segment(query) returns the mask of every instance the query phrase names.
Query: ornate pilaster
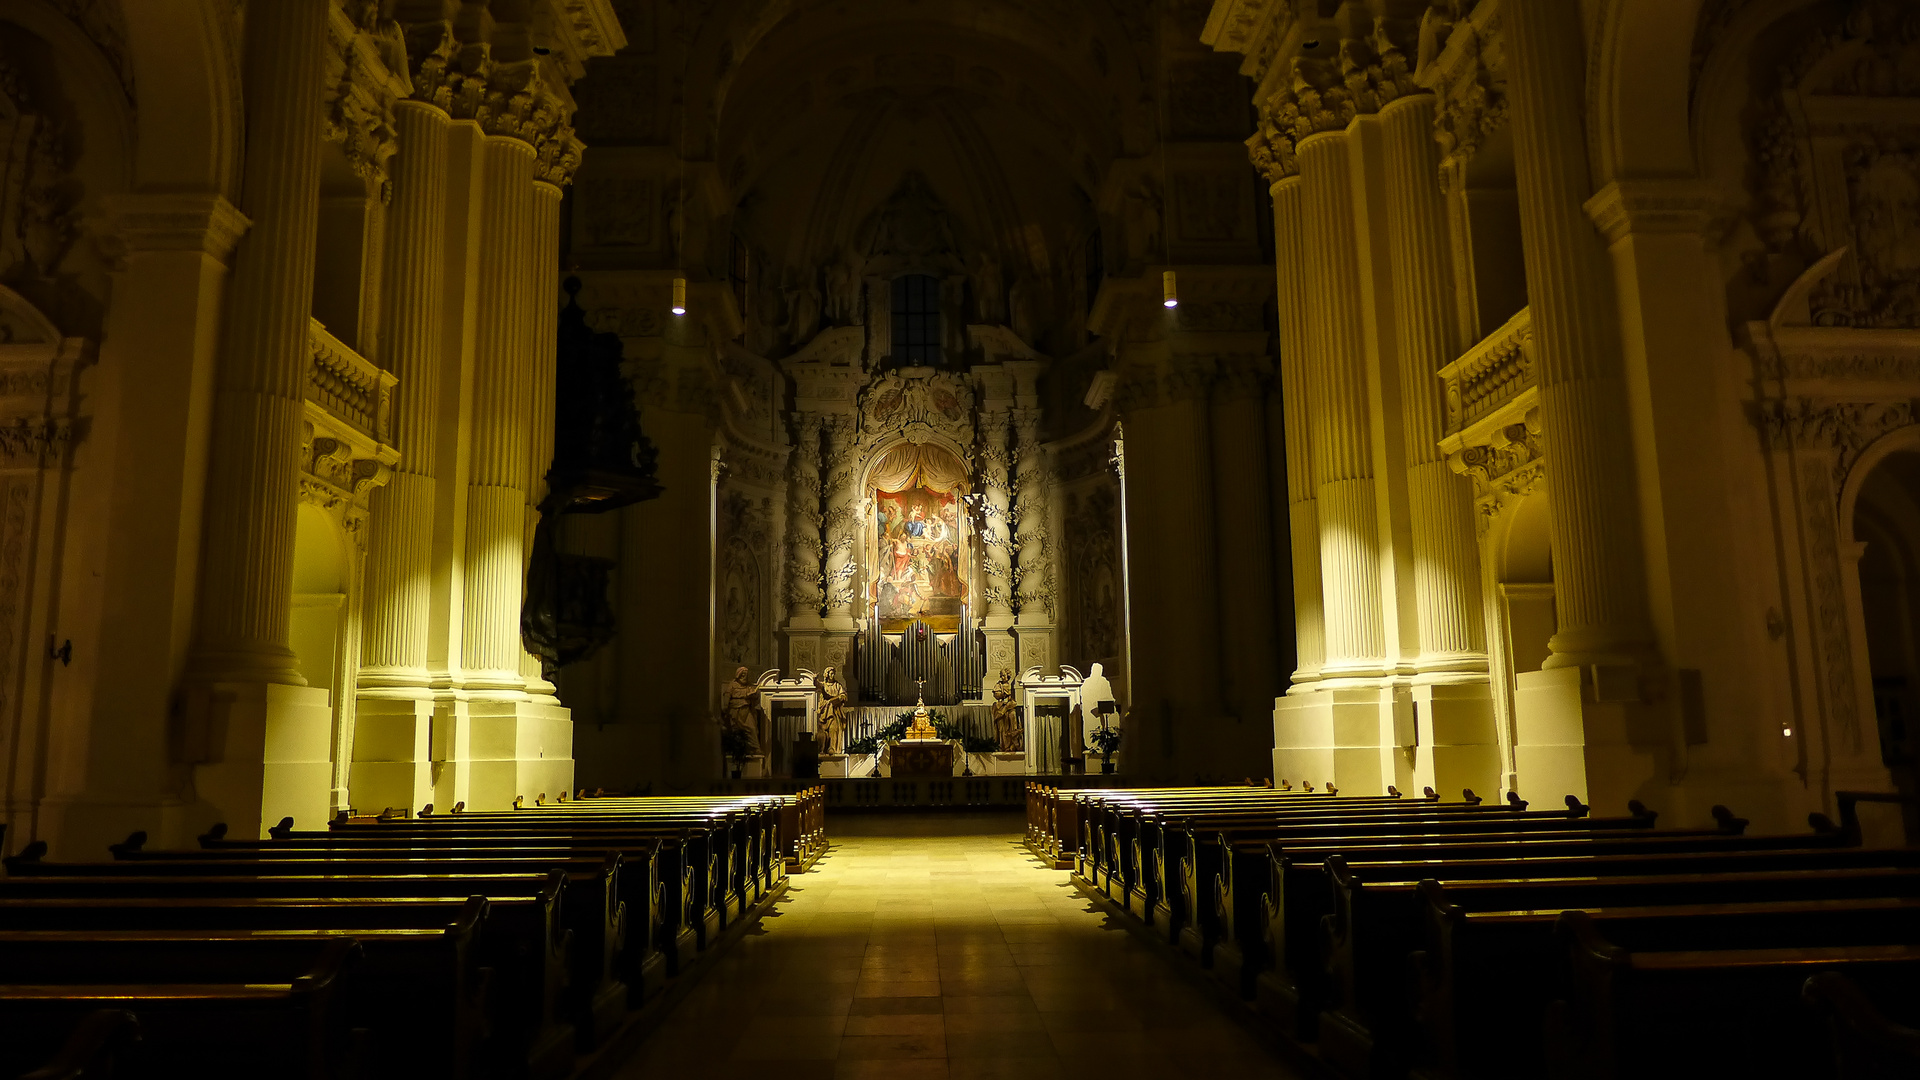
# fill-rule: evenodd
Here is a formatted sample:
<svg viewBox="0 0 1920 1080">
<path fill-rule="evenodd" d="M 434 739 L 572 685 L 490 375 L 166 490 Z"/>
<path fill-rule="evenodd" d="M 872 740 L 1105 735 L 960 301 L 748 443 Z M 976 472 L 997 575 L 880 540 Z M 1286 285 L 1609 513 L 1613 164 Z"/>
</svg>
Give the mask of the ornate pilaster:
<svg viewBox="0 0 1920 1080">
<path fill-rule="evenodd" d="M 304 388 L 307 369 L 323 130 L 322 111 L 329 5 L 327 0 L 289 0 L 260 8 L 247 19 L 248 148 L 244 187 L 252 231 L 236 255 L 225 346 L 217 376 L 194 674 L 202 682 L 305 684 L 288 641 Z"/>
<path fill-rule="evenodd" d="M 1554 470 L 1551 534 L 1558 629 L 1546 667 L 1634 662 L 1650 647 L 1630 436 L 1611 271 L 1601 239 L 1583 209 L 1592 184 L 1585 153 L 1582 29 L 1577 8 L 1552 0 L 1504 0 L 1505 39 L 1512 92 L 1512 120 L 1523 244 L 1538 365 L 1542 440 Z"/>
<path fill-rule="evenodd" d="M 856 574 L 855 551 L 859 541 L 861 520 L 855 470 L 857 459 L 857 419 L 852 413 L 833 413 L 823 418 L 822 428 L 826 436 L 825 468 L 822 481 L 826 502 L 822 526 L 827 559 L 824 580 L 826 618 L 851 627 Z"/>
<path fill-rule="evenodd" d="M 1014 429 L 1015 499 L 1012 518 L 1015 554 L 1016 610 L 1022 622 L 1053 622 L 1055 617 L 1055 573 L 1047 496 L 1050 478 L 1045 449 L 1039 441 L 1040 410 L 1031 408 L 1014 409 L 1011 417 Z"/>
<path fill-rule="evenodd" d="M 434 466 L 439 424 L 444 252 L 448 117 L 437 108 L 409 101 L 394 108 L 395 122 L 406 149 L 393 163 L 393 203 L 387 240 L 386 367 L 400 379 L 394 404 L 394 441 L 403 454 L 388 485 L 373 493 L 360 690 L 375 696 L 424 697 L 429 678 L 427 664 L 431 598 L 433 528 L 436 485 Z"/>
<path fill-rule="evenodd" d="M 1384 674 L 1386 647 L 1384 636 L 1375 481 L 1370 432 L 1360 280 L 1354 243 L 1356 231 L 1348 150 L 1344 136 L 1320 134 L 1300 142 L 1303 236 L 1312 366 L 1312 457 L 1319 523 L 1326 654 L 1322 676 L 1372 678 Z M 1310 112 L 1309 126 L 1333 122 L 1318 107 Z M 1309 93 L 1300 93 L 1302 111 L 1308 113 Z"/>
<path fill-rule="evenodd" d="M 1012 559 L 1013 551 L 1011 508 L 1009 433 L 1012 420 L 1009 410 L 993 410 L 982 414 L 980 431 L 981 490 L 982 537 L 985 548 L 985 614 L 989 617 L 1009 618 L 1014 614 L 1015 584 Z"/>
<path fill-rule="evenodd" d="M 816 413 L 801 413 L 795 421 L 795 444 L 789 466 L 787 524 L 787 597 L 790 621 L 818 620 L 825 604 L 822 570 L 823 548 L 820 454 L 823 417 Z"/>
<path fill-rule="evenodd" d="M 1439 450 L 1443 432 L 1439 370 L 1456 356 L 1461 345 L 1453 307 L 1451 266 L 1443 205 L 1434 179 L 1438 154 L 1432 135 L 1434 98 L 1423 93 L 1402 98 L 1381 112 L 1386 141 L 1387 222 L 1392 256 L 1394 302 L 1408 485 L 1416 609 L 1421 650 L 1415 665 L 1421 673 L 1485 673 L 1487 666 L 1481 587 L 1469 483 L 1450 468 Z"/>
<path fill-rule="evenodd" d="M 468 689 L 511 700 L 523 696 L 519 620 L 523 583 L 528 446 L 531 434 L 525 391 L 532 378 L 531 288 L 534 270 L 534 150 L 525 140 L 495 135 L 486 140 L 481 230 L 486 252 L 480 263 L 477 305 L 463 615 L 462 660 Z"/>
</svg>

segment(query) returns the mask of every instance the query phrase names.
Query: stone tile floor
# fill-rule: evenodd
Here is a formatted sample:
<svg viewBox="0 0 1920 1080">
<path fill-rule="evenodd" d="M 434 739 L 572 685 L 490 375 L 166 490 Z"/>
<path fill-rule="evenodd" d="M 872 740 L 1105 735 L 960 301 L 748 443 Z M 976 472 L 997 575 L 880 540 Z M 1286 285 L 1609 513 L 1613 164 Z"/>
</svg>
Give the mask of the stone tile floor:
<svg viewBox="0 0 1920 1080">
<path fill-rule="evenodd" d="M 661 1077 L 930 1080 L 993 1080 L 1162 1077 L 1292 1078 L 1296 1076 L 1170 959 L 1107 918 L 1069 885 L 1066 873 L 1041 868 L 1020 842 L 1021 817 L 1001 815 L 924 817 L 834 815 L 828 823 L 832 848 L 811 873 L 791 877 L 788 897 L 709 971 L 616 1074 L 619 1080 Z"/>
</svg>

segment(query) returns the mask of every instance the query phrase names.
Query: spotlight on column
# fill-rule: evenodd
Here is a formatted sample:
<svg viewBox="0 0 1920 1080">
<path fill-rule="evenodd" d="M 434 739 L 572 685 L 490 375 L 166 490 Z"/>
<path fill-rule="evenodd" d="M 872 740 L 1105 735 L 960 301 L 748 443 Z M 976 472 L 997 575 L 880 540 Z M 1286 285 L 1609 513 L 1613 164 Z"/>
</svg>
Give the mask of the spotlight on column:
<svg viewBox="0 0 1920 1080">
<path fill-rule="evenodd" d="M 687 311 L 687 282 L 683 276 L 677 276 L 672 280 L 671 295 L 671 311 L 674 316 L 684 316 Z"/>
<path fill-rule="evenodd" d="M 1163 303 L 1166 308 L 1176 308 L 1179 304 L 1175 271 L 1170 269 L 1163 272 L 1163 290 L 1164 296 Z"/>
</svg>

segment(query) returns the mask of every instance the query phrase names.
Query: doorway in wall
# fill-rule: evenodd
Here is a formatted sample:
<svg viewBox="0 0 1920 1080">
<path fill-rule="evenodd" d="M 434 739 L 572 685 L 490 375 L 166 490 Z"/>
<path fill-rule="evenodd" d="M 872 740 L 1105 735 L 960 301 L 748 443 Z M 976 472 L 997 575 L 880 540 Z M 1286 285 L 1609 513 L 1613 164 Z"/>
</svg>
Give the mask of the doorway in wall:
<svg viewBox="0 0 1920 1080">
<path fill-rule="evenodd" d="M 1853 537 L 1862 544 L 1858 566 L 1862 611 L 1881 756 L 1898 790 L 1907 795 L 1920 794 L 1920 652 L 1916 616 L 1920 611 L 1920 451 L 1901 451 L 1884 458 L 1862 482 L 1854 510 Z M 1911 836 L 1920 821 L 1910 820 L 1906 823 Z"/>
</svg>

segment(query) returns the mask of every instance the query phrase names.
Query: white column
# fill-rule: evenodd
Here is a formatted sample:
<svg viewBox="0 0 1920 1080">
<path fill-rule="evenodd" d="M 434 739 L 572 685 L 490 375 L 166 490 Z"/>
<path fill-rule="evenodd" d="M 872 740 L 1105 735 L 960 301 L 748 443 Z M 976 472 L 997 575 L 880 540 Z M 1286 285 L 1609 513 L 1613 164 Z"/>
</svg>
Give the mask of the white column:
<svg viewBox="0 0 1920 1080">
<path fill-rule="evenodd" d="M 1644 568 L 1639 537 L 1633 448 L 1626 409 L 1613 281 L 1602 239 L 1582 208 L 1592 190 L 1583 123 L 1585 54 L 1578 7 L 1553 0 L 1507 0 L 1503 8 L 1522 237 L 1538 369 L 1543 449 L 1551 476 L 1551 537 L 1558 628 L 1545 667 L 1631 664 L 1645 658 L 1648 646 Z"/>
<path fill-rule="evenodd" d="M 384 306 L 386 365 L 398 378 L 392 405 L 392 437 L 401 455 L 387 484 L 371 494 L 361 666 L 350 797 L 358 806 L 418 806 L 431 799 L 431 696 L 428 665 L 433 537 L 436 497 L 435 461 L 439 427 L 449 119 L 439 108 L 421 102 L 403 101 L 394 105 L 398 149 L 392 164 L 393 198 L 386 245 L 388 297 Z"/>
<path fill-rule="evenodd" d="M 485 143 L 480 276 L 478 287 L 464 591 L 462 665 L 466 689 L 483 696 L 509 700 L 522 699 L 525 684 L 520 672 L 519 614 L 523 587 L 526 465 L 530 422 L 526 398 L 532 374 L 528 348 L 529 294 L 533 279 L 534 241 L 533 147 L 519 139 L 491 136 Z"/>
<path fill-rule="evenodd" d="M 246 30 L 248 118 L 244 208 L 254 225 L 238 250 L 227 308 L 228 332 L 217 377 L 194 676 L 201 683 L 305 684 L 290 646 L 290 610 L 304 391 L 308 364 L 323 126 L 322 106 L 327 50 L 328 0 L 288 0 L 251 11 Z"/>
<path fill-rule="evenodd" d="M 441 297 L 445 224 L 446 134 L 449 119 L 437 107 L 405 100 L 395 105 L 398 150 L 392 164 L 394 194 L 388 243 L 387 366 L 398 378 L 392 405 L 393 438 L 401 456 L 387 485 L 371 494 L 367 608 L 360 686 L 364 692 L 426 688 L 434 484 L 434 448 L 438 436 L 439 370 L 442 341 Z"/>
<path fill-rule="evenodd" d="M 562 188 L 541 179 L 533 184 L 534 200 L 532 284 L 529 297 L 529 353 L 533 368 L 528 405 L 530 434 L 526 485 L 527 499 L 524 540 L 529 559 L 533 549 L 533 535 L 539 519 L 537 508 L 547 494 L 546 474 L 552 463 L 554 440 L 554 400 L 557 372 L 557 324 L 559 305 L 559 235 Z M 523 650 L 521 656 L 526 692 L 537 700 L 556 705 L 555 686 L 544 677 L 539 659 Z"/>
<path fill-rule="evenodd" d="M 1337 133 L 1318 133 L 1300 143 L 1303 235 L 1312 365 L 1312 457 L 1319 524 L 1326 657 L 1322 677 L 1376 678 L 1384 674 L 1386 649 L 1382 613 L 1380 558 L 1359 276 L 1354 248 L 1355 224 L 1347 141 Z"/>
<path fill-rule="evenodd" d="M 1272 185 L 1275 230 L 1281 391 L 1285 454 L 1285 474 L 1295 627 L 1296 668 L 1292 678 L 1295 686 L 1318 681 L 1325 658 L 1317 487 L 1313 463 L 1309 321 L 1303 247 L 1302 182 L 1295 174 Z"/>
<path fill-rule="evenodd" d="M 1438 182 L 1439 157 L 1433 136 L 1434 98 L 1419 93 L 1394 100 L 1379 114 L 1386 138 L 1387 223 L 1391 244 L 1405 450 L 1407 457 L 1415 593 L 1420 649 L 1416 667 L 1421 673 L 1485 674 L 1485 630 L 1479 604 L 1479 573 L 1470 482 L 1448 466 L 1438 447 L 1443 433 L 1438 370 L 1457 356 L 1461 345 L 1455 323 L 1450 252 Z"/>
</svg>

